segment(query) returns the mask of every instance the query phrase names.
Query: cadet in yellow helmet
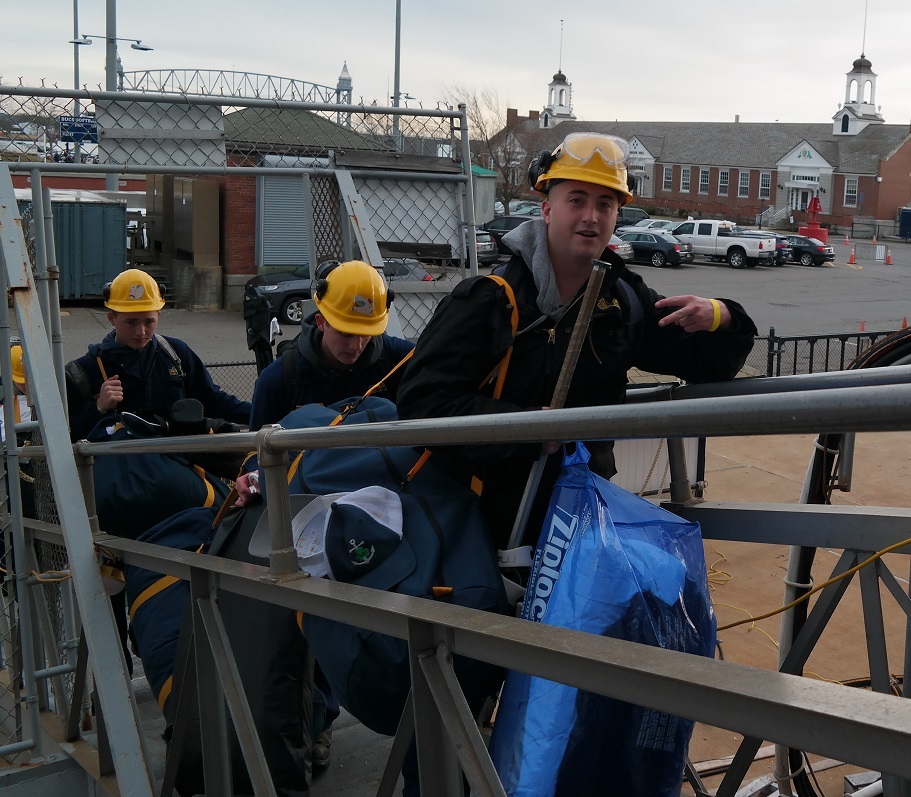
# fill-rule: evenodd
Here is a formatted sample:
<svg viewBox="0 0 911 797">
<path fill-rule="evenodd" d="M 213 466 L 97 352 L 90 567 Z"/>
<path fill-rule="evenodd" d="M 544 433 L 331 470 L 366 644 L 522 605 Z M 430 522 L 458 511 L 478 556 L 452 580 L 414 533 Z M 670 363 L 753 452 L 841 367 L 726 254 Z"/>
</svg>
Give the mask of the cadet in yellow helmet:
<svg viewBox="0 0 911 797">
<path fill-rule="evenodd" d="M 414 347 L 413 342 L 385 334 L 393 296 L 377 269 L 363 261 L 326 261 L 316 269 L 311 289 L 315 310 L 304 316 L 298 338 L 259 375 L 255 386 L 249 428 L 254 431 L 267 424 L 277 423 L 294 409 L 312 403 L 327 405 L 354 396 L 360 396 L 385 377 Z M 338 704 L 317 667 L 315 678 L 313 715 L 315 727 L 312 763 L 315 769 L 325 769 L 330 763 L 331 723 L 338 714 Z M 255 485 L 256 460 L 255 456 L 245 463 L 245 473 L 237 480 L 238 506 L 246 504 L 258 489 Z M 400 375 L 398 371 L 373 394 L 394 401 Z"/>
<path fill-rule="evenodd" d="M 664 298 L 647 287 L 608 247 L 620 207 L 632 200 L 627 174 L 628 144 L 622 139 L 594 132 L 569 134 L 556 149 L 542 151 L 532 162 L 528 173 L 531 187 L 544 195 L 541 218 L 527 221 L 503 238 L 515 255 L 497 271 L 514 290 L 520 315 L 517 335 L 501 396 L 494 400 L 490 386 L 478 389 L 513 341 L 506 291 L 484 276 L 461 282 L 439 306 L 419 340 L 398 390 L 398 410 L 403 419 L 512 412 L 548 407 L 595 258 L 609 262 L 617 278 L 605 279 L 564 406 L 575 408 L 624 402 L 628 369 L 635 367 L 700 383 L 733 378 L 752 347 L 757 328 L 736 301 L 688 296 Z M 509 535 L 531 465 L 541 453 L 540 445 L 514 445 L 445 447 L 434 458 L 466 484 L 473 475 L 484 481 L 482 502 L 497 543 L 504 544 Z M 610 446 L 600 446 L 595 469 L 609 478 L 615 471 Z M 539 492 L 545 504 L 560 464 L 555 461 Z M 545 453 L 556 453 L 556 445 L 545 446 Z"/>
<path fill-rule="evenodd" d="M 10 349 L 12 370 L 13 390 L 8 392 L 9 395 L 4 396 L 4 401 L 13 401 L 14 419 L 16 423 L 32 420 L 32 412 L 26 396 L 26 380 L 22 346 L 18 344 L 13 344 Z M 5 441 L 6 437 L 5 430 L 5 413 L 3 409 L 3 404 L 0 404 L 0 441 Z"/>
<path fill-rule="evenodd" d="M 316 310 L 305 315 L 296 341 L 259 375 L 255 387 L 249 428 L 254 431 L 266 424 L 276 423 L 295 408 L 311 403 L 330 404 L 348 397 L 361 395 L 386 375 L 414 346 L 408 341 L 385 333 L 392 296 L 381 274 L 373 266 L 361 261 L 326 261 L 316 269 L 310 290 Z M 375 395 L 394 400 L 398 379 L 397 374 Z"/>
<path fill-rule="evenodd" d="M 104 288 L 103 294 L 108 320 L 113 328 L 100 344 L 90 344 L 87 354 L 69 363 L 66 368 L 67 395 L 71 435 L 73 441 L 85 438 L 102 417 L 116 411 L 159 414 L 164 418 L 175 401 L 186 398 L 195 398 L 201 402 L 207 417 L 220 418 L 237 423 L 247 423 L 250 404 L 227 393 L 215 385 L 199 357 L 181 340 L 156 333 L 164 303 L 159 284 L 150 274 L 138 269 L 129 269 L 120 274 Z"/>
</svg>

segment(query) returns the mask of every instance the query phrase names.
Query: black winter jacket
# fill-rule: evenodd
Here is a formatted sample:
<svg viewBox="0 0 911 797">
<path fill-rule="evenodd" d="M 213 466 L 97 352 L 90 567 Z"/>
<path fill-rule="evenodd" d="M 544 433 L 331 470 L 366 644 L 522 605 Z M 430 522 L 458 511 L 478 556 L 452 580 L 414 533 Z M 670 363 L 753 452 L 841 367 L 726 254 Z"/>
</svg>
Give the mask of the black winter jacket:
<svg viewBox="0 0 911 797">
<path fill-rule="evenodd" d="M 493 399 L 491 388 L 479 389 L 479 385 L 498 363 L 511 342 L 510 311 L 505 290 L 487 277 L 472 278 L 461 283 L 441 303 L 424 331 L 399 386 L 397 404 L 401 419 L 462 416 L 531 410 L 549 406 L 580 304 L 577 300 L 558 322 L 543 316 L 536 303 L 537 291 L 531 271 L 519 255 L 512 258 L 502 274 L 515 291 L 519 312 L 519 328 L 501 399 Z M 659 328 L 657 321 L 674 309 L 653 307 L 661 296 L 649 288 L 639 276 L 627 270 L 618 256 L 607 249 L 602 257 L 621 269 L 618 284 L 604 283 L 564 406 L 577 407 L 624 403 L 628 370 L 633 367 L 660 374 L 671 374 L 690 382 L 727 381 L 735 376 L 752 347 L 757 328 L 738 303 L 724 299 L 733 319 L 730 329 L 689 334 L 676 325 Z M 538 456 L 540 445 L 451 446 L 435 458 L 461 479 L 469 473 L 483 477 L 486 495 L 491 483 L 509 481 L 523 484 L 527 466 Z"/>
</svg>

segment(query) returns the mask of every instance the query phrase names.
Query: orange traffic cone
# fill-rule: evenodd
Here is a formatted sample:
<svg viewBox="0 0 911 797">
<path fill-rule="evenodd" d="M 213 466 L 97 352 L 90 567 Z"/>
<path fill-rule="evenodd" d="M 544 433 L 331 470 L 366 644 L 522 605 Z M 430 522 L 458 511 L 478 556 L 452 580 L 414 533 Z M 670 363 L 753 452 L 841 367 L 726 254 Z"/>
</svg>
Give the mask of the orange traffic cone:
<svg viewBox="0 0 911 797">
<path fill-rule="evenodd" d="M 906 315 L 903 319 L 900 329 L 908 329 L 908 324 L 907 317 Z"/>
<path fill-rule="evenodd" d="M 855 264 L 855 249 L 856 248 L 852 247 L 850 255 L 848 262 L 848 264 Z"/>
<path fill-rule="evenodd" d="M 877 240 L 875 234 L 874 233 L 872 240 L 872 244 L 875 246 L 877 244 Z"/>
<path fill-rule="evenodd" d="M 865 323 L 866 322 L 862 321 L 860 323 L 860 332 L 865 332 Z"/>
<path fill-rule="evenodd" d="M 844 245 L 850 245 L 848 234 L 846 233 L 844 241 Z"/>
<path fill-rule="evenodd" d="M 887 251 L 885 261 L 885 265 L 892 265 L 892 262 L 891 249 L 887 247 Z"/>
</svg>

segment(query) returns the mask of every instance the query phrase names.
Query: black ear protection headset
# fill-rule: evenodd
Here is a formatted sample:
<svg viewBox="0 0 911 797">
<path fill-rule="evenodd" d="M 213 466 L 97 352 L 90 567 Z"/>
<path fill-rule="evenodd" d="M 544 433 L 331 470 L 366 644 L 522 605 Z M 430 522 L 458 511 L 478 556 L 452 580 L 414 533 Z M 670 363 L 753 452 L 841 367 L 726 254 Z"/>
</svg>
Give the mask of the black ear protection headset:
<svg viewBox="0 0 911 797">
<path fill-rule="evenodd" d="M 109 281 L 103 285 L 101 291 L 101 296 L 105 304 L 110 300 L 113 281 Z M 162 296 L 166 293 L 167 289 L 165 284 L 157 281 L 156 282 L 160 295 Z"/>
<path fill-rule="evenodd" d="M 528 171 L 528 178 L 532 189 L 534 189 L 539 178 L 548 171 L 550 167 L 559 155 L 559 151 L 556 156 L 549 150 L 541 150 L 538 155 L 534 157 L 530 163 Z"/>
<path fill-rule="evenodd" d="M 337 260 L 327 260 L 318 265 L 314 275 L 314 279 L 313 292 L 315 297 L 321 300 L 323 299 L 328 289 L 328 283 L 327 278 L 330 272 L 339 266 L 341 262 Z"/>
<path fill-rule="evenodd" d="M 314 274 L 313 293 L 314 297 L 321 301 L 325 296 L 328 289 L 328 275 L 342 263 L 338 260 L 328 260 L 319 264 Z M 393 290 L 387 286 L 386 305 L 387 311 L 391 306 L 395 295 Z"/>
</svg>

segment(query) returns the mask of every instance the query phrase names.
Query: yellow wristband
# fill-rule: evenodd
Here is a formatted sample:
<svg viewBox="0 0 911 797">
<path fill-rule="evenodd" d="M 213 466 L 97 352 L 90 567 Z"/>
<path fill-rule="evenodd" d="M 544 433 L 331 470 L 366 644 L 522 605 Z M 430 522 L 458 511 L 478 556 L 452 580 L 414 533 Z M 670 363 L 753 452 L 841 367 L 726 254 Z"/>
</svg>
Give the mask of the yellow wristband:
<svg viewBox="0 0 911 797">
<path fill-rule="evenodd" d="M 720 327 L 721 321 L 721 307 L 719 302 L 714 298 L 709 300 L 711 301 L 713 308 L 713 320 L 711 325 L 708 330 L 710 332 L 714 332 Z"/>
</svg>

